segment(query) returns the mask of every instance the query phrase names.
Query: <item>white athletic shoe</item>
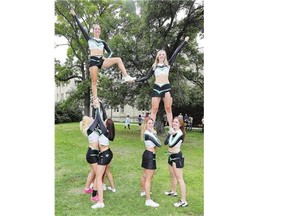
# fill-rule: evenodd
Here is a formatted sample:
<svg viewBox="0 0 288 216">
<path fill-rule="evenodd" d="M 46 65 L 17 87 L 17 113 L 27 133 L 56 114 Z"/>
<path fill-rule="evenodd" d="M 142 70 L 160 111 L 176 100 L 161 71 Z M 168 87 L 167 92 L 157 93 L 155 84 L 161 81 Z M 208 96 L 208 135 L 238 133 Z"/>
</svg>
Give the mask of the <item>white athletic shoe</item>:
<svg viewBox="0 0 288 216">
<path fill-rule="evenodd" d="M 105 206 L 105 204 L 103 203 L 97 202 L 97 203 L 91 206 L 91 208 L 95 209 L 98 208 L 104 208 Z"/>
<path fill-rule="evenodd" d="M 179 202 L 175 203 L 174 204 L 175 207 L 184 207 L 188 206 L 188 202 L 183 202 L 180 200 Z"/>
<path fill-rule="evenodd" d="M 115 193 L 116 191 L 116 189 L 114 187 L 113 189 L 109 186 L 108 185 L 107 189 Z"/>
<path fill-rule="evenodd" d="M 136 79 L 136 77 L 132 77 L 129 75 L 125 76 L 122 78 L 122 83 L 129 82 L 134 82 Z"/>
<path fill-rule="evenodd" d="M 177 192 L 174 192 L 168 191 L 163 193 L 165 194 L 165 195 L 174 197 L 177 196 Z"/>
<path fill-rule="evenodd" d="M 103 183 L 102 188 L 105 192 L 106 190 L 107 189 L 105 184 L 104 185 Z"/>
<path fill-rule="evenodd" d="M 155 202 L 152 200 L 146 200 L 145 204 L 146 206 L 155 207 L 159 207 L 159 204 Z"/>
<path fill-rule="evenodd" d="M 146 196 L 145 190 L 144 192 L 140 192 L 140 195 L 141 197 Z M 152 194 L 152 192 L 149 193 Z"/>
</svg>

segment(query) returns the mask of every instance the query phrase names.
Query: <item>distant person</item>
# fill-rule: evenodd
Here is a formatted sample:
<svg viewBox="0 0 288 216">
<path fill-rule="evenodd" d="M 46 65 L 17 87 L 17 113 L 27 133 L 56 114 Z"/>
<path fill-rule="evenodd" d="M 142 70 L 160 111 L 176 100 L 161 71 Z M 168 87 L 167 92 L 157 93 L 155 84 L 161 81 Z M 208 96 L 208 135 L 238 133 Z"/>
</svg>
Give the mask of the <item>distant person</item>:
<svg viewBox="0 0 288 216">
<path fill-rule="evenodd" d="M 183 118 L 185 125 L 186 130 L 188 128 L 189 116 L 186 114 L 188 113 L 186 113 Z"/>
<path fill-rule="evenodd" d="M 183 116 L 181 112 L 178 116 L 180 119 L 181 117 L 183 121 Z"/>
<path fill-rule="evenodd" d="M 142 121 L 143 123 L 143 118 L 141 114 L 139 114 L 138 119 L 138 123 L 139 129 L 141 129 Z"/>
<path fill-rule="evenodd" d="M 129 115 L 127 115 L 125 120 L 125 124 L 124 128 L 125 130 L 127 126 L 130 131 L 130 120 Z"/>
<path fill-rule="evenodd" d="M 188 122 L 188 130 L 192 130 L 193 121 L 193 117 L 191 116 L 190 115 Z"/>
<path fill-rule="evenodd" d="M 203 115 L 202 122 L 202 131 L 204 134 L 204 117 Z"/>
</svg>

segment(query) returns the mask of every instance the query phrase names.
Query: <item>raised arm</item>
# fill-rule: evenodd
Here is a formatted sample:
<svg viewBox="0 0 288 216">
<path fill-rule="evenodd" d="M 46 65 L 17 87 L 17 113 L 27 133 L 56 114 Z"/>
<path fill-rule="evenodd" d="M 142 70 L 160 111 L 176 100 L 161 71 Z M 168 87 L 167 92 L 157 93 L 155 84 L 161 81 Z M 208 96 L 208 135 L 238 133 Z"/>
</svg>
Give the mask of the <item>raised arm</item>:
<svg viewBox="0 0 288 216">
<path fill-rule="evenodd" d="M 108 57 L 106 58 L 110 58 L 111 57 L 113 53 L 109 46 L 108 45 L 105 41 L 103 41 L 104 45 L 104 49 L 108 52 Z"/>
<path fill-rule="evenodd" d="M 96 109 L 96 113 L 95 120 L 97 119 L 98 120 L 97 122 L 100 128 L 100 129 L 105 136 L 107 137 L 108 136 L 108 132 L 105 126 L 104 125 L 100 115 L 99 109 Z"/>
<path fill-rule="evenodd" d="M 136 79 L 135 82 L 143 82 L 147 80 L 154 74 L 154 70 L 152 66 L 148 72 L 147 72 L 146 76 Z"/>
<path fill-rule="evenodd" d="M 74 18 L 79 27 L 81 31 L 84 36 L 84 37 L 87 41 L 91 38 L 90 37 L 87 32 L 83 27 L 78 18 L 76 15 L 77 14 L 73 11 L 75 10 L 71 10 L 70 12 Z"/>
<path fill-rule="evenodd" d="M 99 119 L 97 115 L 99 115 L 100 118 L 99 112 L 99 108 L 96 108 L 95 114 L 96 112 L 95 118 L 93 122 L 89 127 L 87 130 L 87 134 L 90 135 L 96 128 L 99 124 Z"/>
<path fill-rule="evenodd" d="M 168 61 L 170 66 L 172 66 L 175 60 L 177 55 L 181 50 L 186 43 L 187 43 L 189 39 L 188 35 L 186 38 L 185 36 L 185 39 L 177 48 L 172 55 Z"/>
<path fill-rule="evenodd" d="M 176 133 L 176 134 L 172 136 L 173 135 L 170 135 L 169 140 L 169 147 L 171 148 L 175 146 L 180 140 L 183 140 L 183 134 L 181 133 Z"/>
<path fill-rule="evenodd" d="M 153 142 L 157 147 L 161 147 L 161 145 L 160 141 L 153 133 L 146 131 L 144 135 L 144 140 L 149 140 Z"/>
</svg>

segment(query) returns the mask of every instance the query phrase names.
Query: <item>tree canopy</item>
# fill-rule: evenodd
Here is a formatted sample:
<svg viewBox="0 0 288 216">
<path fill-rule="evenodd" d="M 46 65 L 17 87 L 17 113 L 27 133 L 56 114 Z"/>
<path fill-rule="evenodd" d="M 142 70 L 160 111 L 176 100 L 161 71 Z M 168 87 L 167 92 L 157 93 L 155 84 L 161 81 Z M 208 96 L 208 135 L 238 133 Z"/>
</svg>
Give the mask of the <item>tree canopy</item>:
<svg viewBox="0 0 288 216">
<path fill-rule="evenodd" d="M 71 95 L 69 102 L 81 104 L 85 107 L 84 113 L 89 116 L 90 96 L 90 89 L 89 72 L 86 66 L 88 61 L 89 55 L 88 45 L 69 11 L 73 8 L 84 27 L 90 34 L 94 24 L 98 23 L 101 27 L 101 38 L 108 43 L 113 52 L 113 56 L 121 57 L 129 75 L 139 77 L 144 76 L 153 64 L 158 50 L 165 49 L 168 59 L 187 35 L 191 38 L 184 47 L 170 70 L 169 79 L 173 87 L 173 110 L 185 106 L 203 106 L 204 76 L 203 77 L 204 54 L 199 50 L 196 39 L 198 37 L 204 37 L 204 8 L 203 1 L 173 0 L 133 0 L 83 0 L 75 1 L 55 0 L 55 15 L 57 19 L 55 23 L 55 35 L 66 38 L 68 42 L 67 57 L 63 64 L 55 58 L 55 83 L 64 82 L 76 77 L 80 82 L 75 91 Z M 106 70 L 101 69 L 98 88 L 98 96 L 104 99 L 106 105 L 112 108 L 128 104 L 141 109 L 151 110 L 151 100 L 150 93 L 154 78 L 145 83 L 120 84 L 121 75 L 120 70 L 115 66 Z"/>
</svg>

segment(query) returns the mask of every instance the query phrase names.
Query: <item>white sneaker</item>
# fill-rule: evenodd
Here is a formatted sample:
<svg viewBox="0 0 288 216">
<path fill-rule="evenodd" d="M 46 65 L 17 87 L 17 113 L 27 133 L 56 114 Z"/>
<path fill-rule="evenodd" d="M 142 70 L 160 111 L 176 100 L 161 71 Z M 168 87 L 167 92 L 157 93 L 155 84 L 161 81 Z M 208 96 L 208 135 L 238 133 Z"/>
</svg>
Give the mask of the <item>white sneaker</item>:
<svg viewBox="0 0 288 216">
<path fill-rule="evenodd" d="M 107 189 L 115 193 L 116 191 L 116 189 L 114 187 L 113 189 L 109 186 L 108 185 Z"/>
<path fill-rule="evenodd" d="M 155 207 L 159 207 L 159 204 L 155 202 L 152 200 L 146 200 L 145 205 L 148 206 Z"/>
<path fill-rule="evenodd" d="M 183 202 L 180 200 L 179 202 L 175 203 L 174 204 L 175 207 L 184 207 L 188 206 L 188 202 Z"/>
<path fill-rule="evenodd" d="M 136 77 L 132 77 L 129 75 L 125 76 L 122 78 L 122 83 L 129 82 L 134 82 L 136 79 Z"/>
<path fill-rule="evenodd" d="M 174 197 L 177 196 L 177 192 L 173 192 L 169 191 L 168 192 L 164 192 L 165 195 Z"/>
<path fill-rule="evenodd" d="M 98 208 L 104 208 L 105 206 L 105 204 L 103 203 L 97 202 L 97 203 L 91 206 L 91 208 L 95 209 Z"/>
<path fill-rule="evenodd" d="M 144 192 L 140 192 L 140 195 L 141 197 L 146 196 L 145 190 Z M 149 193 L 152 194 L 152 192 Z"/>
<path fill-rule="evenodd" d="M 105 184 L 104 185 L 103 183 L 102 188 L 105 192 L 106 190 L 107 189 Z"/>
</svg>

